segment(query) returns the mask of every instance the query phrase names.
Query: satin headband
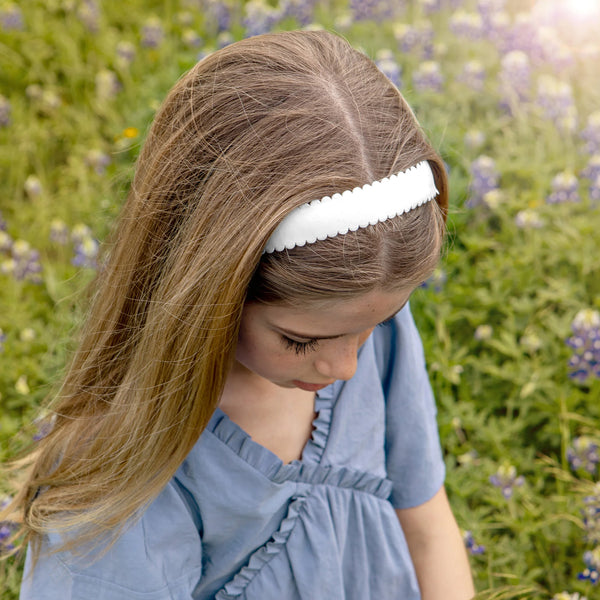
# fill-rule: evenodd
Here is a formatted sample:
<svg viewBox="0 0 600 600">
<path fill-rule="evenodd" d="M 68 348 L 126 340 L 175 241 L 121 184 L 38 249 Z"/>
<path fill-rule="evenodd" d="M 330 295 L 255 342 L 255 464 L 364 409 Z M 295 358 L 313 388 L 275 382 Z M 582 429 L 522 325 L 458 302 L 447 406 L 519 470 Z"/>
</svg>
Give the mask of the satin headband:
<svg viewBox="0 0 600 600">
<path fill-rule="evenodd" d="M 372 183 L 303 204 L 290 212 L 282 221 L 268 240 L 263 253 L 271 253 L 309 244 L 375 224 L 405 213 L 435 198 L 438 193 L 431 168 L 426 160 L 406 170 Z"/>
</svg>

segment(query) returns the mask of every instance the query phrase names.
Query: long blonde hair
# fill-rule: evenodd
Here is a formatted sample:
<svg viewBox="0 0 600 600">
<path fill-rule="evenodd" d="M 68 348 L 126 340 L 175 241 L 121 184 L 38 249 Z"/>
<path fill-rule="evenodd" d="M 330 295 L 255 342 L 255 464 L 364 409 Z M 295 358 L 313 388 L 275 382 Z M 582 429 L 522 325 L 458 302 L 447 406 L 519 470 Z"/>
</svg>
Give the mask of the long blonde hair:
<svg viewBox="0 0 600 600">
<path fill-rule="evenodd" d="M 287 302 L 316 300 L 421 282 L 438 260 L 447 205 L 445 166 L 425 138 L 408 105 L 394 87 L 366 56 L 352 49 L 346 41 L 331 33 L 302 31 L 257 36 L 235 43 L 205 58 L 178 81 L 157 114 L 139 158 L 134 181 L 94 288 L 95 292 L 79 345 L 53 406 L 54 427 L 28 457 L 29 475 L 10 508 L 20 514 L 22 539 L 38 549 L 43 534 L 52 531 L 72 531 L 62 549 L 75 549 L 108 536 L 111 540 L 158 495 L 191 450 L 216 407 L 233 359 L 244 301 Z M 288 252 L 261 255 L 264 244 L 283 217 L 302 203 L 380 179 L 424 160 L 430 161 L 440 193 L 436 201 L 384 223 Z"/>
</svg>

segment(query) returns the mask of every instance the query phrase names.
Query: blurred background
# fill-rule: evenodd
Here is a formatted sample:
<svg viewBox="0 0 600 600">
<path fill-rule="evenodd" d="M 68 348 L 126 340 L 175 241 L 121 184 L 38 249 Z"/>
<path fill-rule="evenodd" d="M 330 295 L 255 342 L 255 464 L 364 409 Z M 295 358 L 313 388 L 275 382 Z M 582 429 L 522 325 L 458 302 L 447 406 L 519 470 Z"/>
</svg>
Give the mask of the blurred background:
<svg viewBox="0 0 600 600">
<path fill-rule="evenodd" d="M 4 464 L 43 435 L 41 404 L 56 390 L 86 308 L 86 287 L 98 269 L 98 252 L 126 197 L 138 153 L 157 107 L 181 74 L 211 52 L 243 37 L 283 29 L 322 28 L 338 32 L 373 59 L 405 96 L 447 166 L 452 188 L 447 251 L 434 276 L 413 296 L 412 307 L 424 341 L 446 459 L 448 490 L 469 554 L 480 598 L 600 599 L 600 485 L 598 481 L 600 411 L 600 0 L 279 0 L 127 0 L 27 0 L 0 4 L 0 458 Z M 17 600 L 22 561 L 13 558 L 0 562 L 1 600 Z M 9 552 L 10 523 L 0 523 L 0 554 Z M 0 473 L 0 503 L 11 496 L 6 470 Z"/>
</svg>

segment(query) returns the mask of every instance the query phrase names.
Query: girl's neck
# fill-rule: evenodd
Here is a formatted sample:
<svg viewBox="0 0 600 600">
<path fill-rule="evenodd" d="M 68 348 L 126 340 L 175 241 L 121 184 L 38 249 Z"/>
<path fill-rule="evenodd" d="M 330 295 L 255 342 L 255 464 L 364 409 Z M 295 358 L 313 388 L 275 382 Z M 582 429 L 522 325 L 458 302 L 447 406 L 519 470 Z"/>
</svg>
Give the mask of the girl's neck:
<svg viewBox="0 0 600 600">
<path fill-rule="evenodd" d="M 263 379 L 249 376 L 243 369 L 233 369 L 226 382 L 219 406 L 227 416 L 247 433 L 256 442 L 275 454 L 285 463 L 300 459 L 304 448 L 312 432 L 312 425 L 316 415 L 314 409 L 315 393 L 293 388 L 283 388 Z"/>
</svg>

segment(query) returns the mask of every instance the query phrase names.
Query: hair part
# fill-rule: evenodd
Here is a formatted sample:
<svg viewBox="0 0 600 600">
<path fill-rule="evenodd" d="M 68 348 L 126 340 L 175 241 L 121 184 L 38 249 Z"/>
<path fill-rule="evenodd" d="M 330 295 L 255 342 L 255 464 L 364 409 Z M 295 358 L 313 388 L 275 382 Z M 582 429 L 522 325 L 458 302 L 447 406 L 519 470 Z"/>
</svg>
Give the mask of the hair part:
<svg viewBox="0 0 600 600">
<path fill-rule="evenodd" d="M 301 31 L 256 36 L 228 46 L 201 61 L 177 82 L 157 114 L 138 161 L 134 181 L 94 287 L 95 291 L 80 343 L 52 407 L 56 419 L 52 430 L 25 459 L 29 475 L 6 513 L 21 521 L 22 543 L 32 542 L 36 558 L 42 537 L 53 530 L 67 533 L 59 550 L 80 550 L 107 537 L 111 541 L 160 493 L 192 448 L 215 410 L 233 360 L 243 304 L 247 300 L 293 303 L 356 295 L 381 287 L 392 289 L 421 282 L 438 261 L 447 206 L 447 185 L 443 162 L 427 141 L 403 97 L 370 60 L 332 33 Z M 433 201 L 394 219 L 293 250 L 263 256 L 265 243 L 286 214 L 307 201 L 370 183 L 424 161 L 429 160 L 440 195 Z"/>
</svg>

